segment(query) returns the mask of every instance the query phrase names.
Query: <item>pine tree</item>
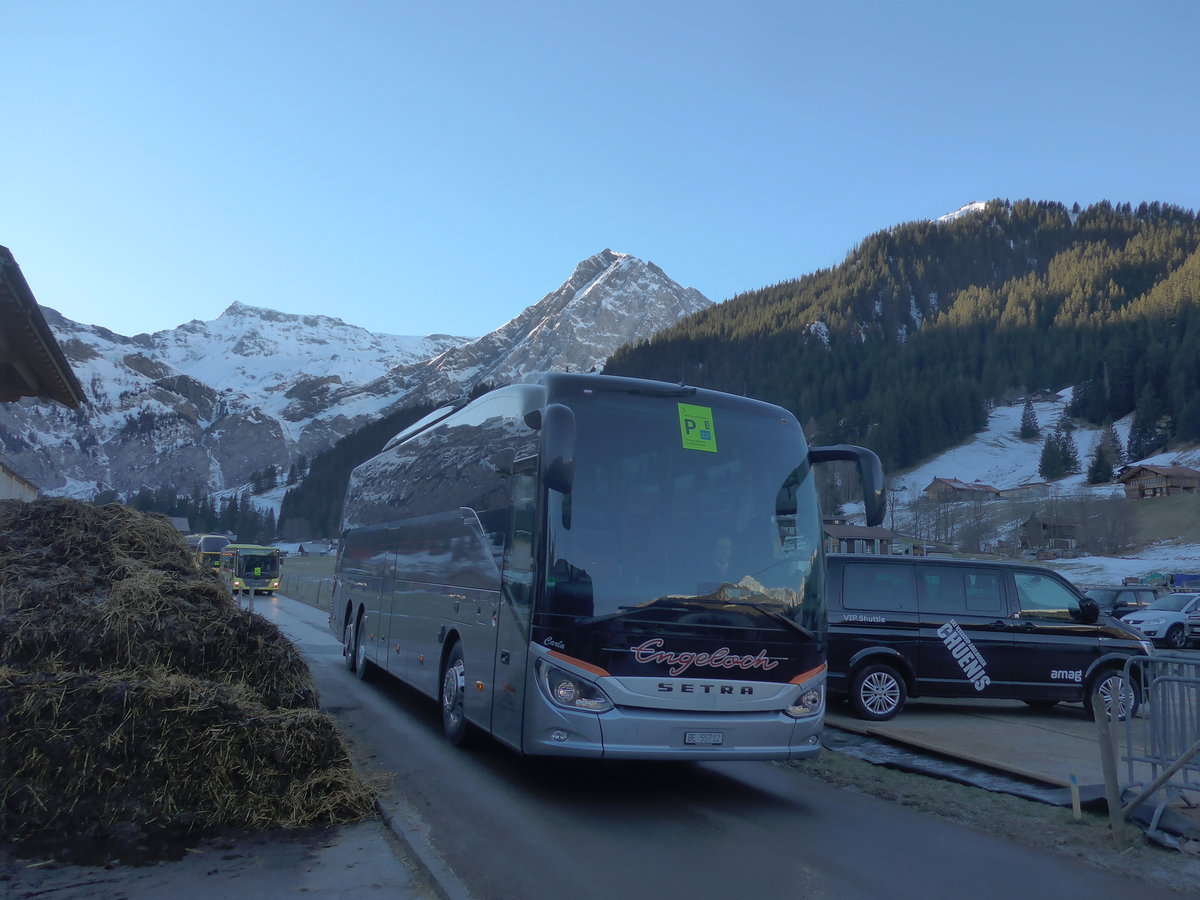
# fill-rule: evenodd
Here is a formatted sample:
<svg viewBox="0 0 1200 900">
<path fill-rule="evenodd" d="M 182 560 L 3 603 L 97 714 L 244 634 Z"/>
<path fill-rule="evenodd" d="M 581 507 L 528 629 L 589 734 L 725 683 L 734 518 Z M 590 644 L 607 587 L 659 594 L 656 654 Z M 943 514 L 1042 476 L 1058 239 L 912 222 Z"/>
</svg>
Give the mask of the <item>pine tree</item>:
<svg viewBox="0 0 1200 900">
<path fill-rule="evenodd" d="M 1044 438 L 1038 471 L 1042 478 L 1048 481 L 1056 480 L 1066 475 L 1060 442 L 1056 438 L 1055 434 L 1051 433 Z"/>
<path fill-rule="evenodd" d="M 1040 433 L 1040 429 L 1036 415 L 1033 406 L 1031 396 L 1026 396 L 1025 403 L 1021 417 L 1019 435 L 1022 439 L 1031 439 L 1037 437 Z"/>
<path fill-rule="evenodd" d="M 1114 469 L 1110 446 L 1105 436 L 1101 435 L 1094 446 L 1087 471 L 1087 484 L 1101 484 L 1111 482 L 1114 474 Z"/>
<path fill-rule="evenodd" d="M 1061 450 L 1065 474 L 1076 474 L 1080 472 L 1081 467 L 1078 449 L 1073 434 L 1062 431 L 1056 431 Z"/>
</svg>

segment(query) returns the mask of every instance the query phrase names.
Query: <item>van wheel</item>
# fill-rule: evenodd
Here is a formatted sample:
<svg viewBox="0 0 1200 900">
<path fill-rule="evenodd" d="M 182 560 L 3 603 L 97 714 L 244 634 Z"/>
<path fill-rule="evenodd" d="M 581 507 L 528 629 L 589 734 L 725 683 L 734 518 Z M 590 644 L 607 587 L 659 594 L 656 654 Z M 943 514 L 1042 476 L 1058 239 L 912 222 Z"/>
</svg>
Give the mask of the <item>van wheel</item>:
<svg viewBox="0 0 1200 900">
<path fill-rule="evenodd" d="M 874 721 L 883 721 L 893 718 L 903 707 L 906 700 L 906 687 L 903 679 L 895 669 L 888 665 L 877 663 L 868 665 L 857 671 L 851 681 L 849 696 L 852 707 L 859 717 Z"/>
<path fill-rule="evenodd" d="M 1093 705 L 1093 694 L 1099 693 L 1103 712 L 1112 720 L 1124 721 L 1136 714 L 1139 703 L 1137 686 L 1126 683 L 1121 670 L 1110 668 L 1101 670 L 1090 682 L 1084 697 L 1084 707 L 1089 716 L 1095 720 L 1098 712 Z"/>
</svg>

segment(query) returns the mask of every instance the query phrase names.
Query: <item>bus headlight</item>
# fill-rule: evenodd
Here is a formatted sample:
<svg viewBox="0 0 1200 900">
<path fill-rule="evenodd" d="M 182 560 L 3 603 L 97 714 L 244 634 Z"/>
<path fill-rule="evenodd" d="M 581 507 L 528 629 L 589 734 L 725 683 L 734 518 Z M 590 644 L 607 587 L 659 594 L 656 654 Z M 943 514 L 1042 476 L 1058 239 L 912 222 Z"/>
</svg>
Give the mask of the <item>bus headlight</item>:
<svg viewBox="0 0 1200 900">
<path fill-rule="evenodd" d="M 612 709 L 614 705 L 599 687 L 552 665 L 539 662 L 539 677 L 544 690 L 549 698 L 557 705 L 565 708 L 599 713 Z"/>
<path fill-rule="evenodd" d="M 796 702 L 785 710 L 786 714 L 794 718 L 806 717 L 816 714 L 822 708 L 823 690 L 820 686 L 805 691 L 797 698 Z"/>
</svg>

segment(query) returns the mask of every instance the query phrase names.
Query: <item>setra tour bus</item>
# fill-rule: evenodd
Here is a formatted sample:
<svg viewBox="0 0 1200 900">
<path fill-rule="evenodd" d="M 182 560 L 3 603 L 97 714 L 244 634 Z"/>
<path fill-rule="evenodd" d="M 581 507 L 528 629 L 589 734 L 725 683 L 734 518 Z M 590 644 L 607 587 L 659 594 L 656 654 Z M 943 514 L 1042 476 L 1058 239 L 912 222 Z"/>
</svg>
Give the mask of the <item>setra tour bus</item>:
<svg viewBox="0 0 1200 900">
<path fill-rule="evenodd" d="M 220 565 L 221 578 L 234 596 L 244 592 L 252 597 L 258 593 L 272 594 L 280 587 L 280 552 L 278 548 L 251 544 L 230 543 L 222 551 Z"/>
<path fill-rule="evenodd" d="M 796 416 L 775 405 L 700 388 L 622 377 L 557 373 L 494 390 L 466 405 L 441 408 L 392 438 L 380 454 L 354 469 L 348 485 L 330 618 L 350 668 L 363 678 L 382 670 L 440 702 L 445 736 L 456 745 L 478 730 L 525 754 L 634 759 L 796 759 L 817 755 L 825 705 L 827 639 L 822 530 L 812 464 L 836 459 L 857 462 L 871 525 L 883 519 L 883 476 L 875 453 L 855 446 L 808 448 Z"/>
</svg>

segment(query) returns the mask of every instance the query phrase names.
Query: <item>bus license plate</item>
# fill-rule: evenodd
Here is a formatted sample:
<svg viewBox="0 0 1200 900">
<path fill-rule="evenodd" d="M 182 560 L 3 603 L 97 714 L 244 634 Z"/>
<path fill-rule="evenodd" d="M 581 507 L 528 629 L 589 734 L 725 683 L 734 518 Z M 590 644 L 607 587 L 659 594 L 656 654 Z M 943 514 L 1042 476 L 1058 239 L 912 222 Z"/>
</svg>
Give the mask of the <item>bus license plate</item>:
<svg viewBox="0 0 1200 900">
<path fill-rule="evenodd" d="M 692 745 L 719 745 L 723 743 L 723 733 L 719 732 L 685 732 L 685 744 Z"/>
</svg>

